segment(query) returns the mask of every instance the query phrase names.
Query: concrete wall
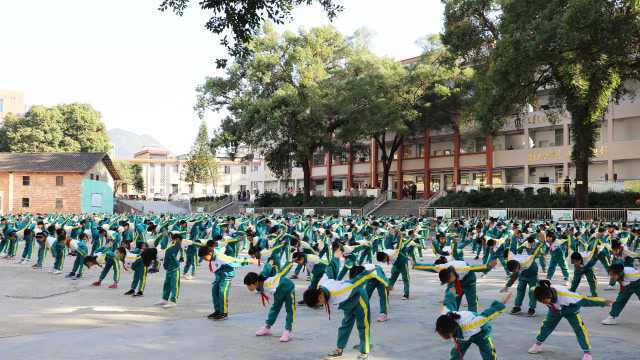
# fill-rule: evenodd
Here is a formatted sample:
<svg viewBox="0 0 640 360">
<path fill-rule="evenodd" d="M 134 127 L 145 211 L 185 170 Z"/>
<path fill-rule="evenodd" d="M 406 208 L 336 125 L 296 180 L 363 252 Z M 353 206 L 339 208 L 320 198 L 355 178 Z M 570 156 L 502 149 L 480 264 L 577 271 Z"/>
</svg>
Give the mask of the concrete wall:
<svg viewBox="0 0 640 360">
<path fill-rule="evenodd" d="M 113 189 L 107 182 L 92 180 L 84 178 L 82 179 L 81 200 L 81 208 L 83 213 L 96 213 L 100 214 L 104 213 L 109 214 L 113 213 L 114 204 L 113 201 Z"/>
</svg>

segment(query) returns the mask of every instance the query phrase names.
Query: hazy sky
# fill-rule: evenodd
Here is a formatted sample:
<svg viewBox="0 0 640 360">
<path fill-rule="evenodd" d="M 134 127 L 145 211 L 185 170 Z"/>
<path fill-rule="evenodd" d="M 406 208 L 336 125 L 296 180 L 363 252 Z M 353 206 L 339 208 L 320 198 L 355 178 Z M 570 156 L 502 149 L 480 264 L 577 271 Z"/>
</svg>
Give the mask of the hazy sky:
<svg viewBox="0 0 640 360">
<path fill-rule="evenodd" d="M 195 101 L 195 88 L 205 77 L 216 73 L 214 59 L 225 55 L 218 43 L 218 38 L 204 29 L 205 15 L 193 7 L 183 18 L 156 10 L 161 0 L 0 0 L 0 89 L 23 91 L 27 105 L 78 102 L 89 102 L 100 112 L 108 128 L 121 128 L 141 134 L 150 134 L 175 153 L 187 152 L 197 131 L 199 120 L 193 109 Z M 372 45 L 376 53 L 398 59 L 416 56 L 420 51 L 415 42 L 419 37 L 441 31 L 443 6 L 439 0 L 341 0 L 346 9 L 332 24 L 340 31 L 347 35 L 364 26 L 375 34 Z M 317 6 L 295 10 L 295 22 L 281 28 L 294 30 L 330 23 Z M 207 118 L 210 128 L 215 127 L 219 121 L 215 115 Z"/>
</svg>

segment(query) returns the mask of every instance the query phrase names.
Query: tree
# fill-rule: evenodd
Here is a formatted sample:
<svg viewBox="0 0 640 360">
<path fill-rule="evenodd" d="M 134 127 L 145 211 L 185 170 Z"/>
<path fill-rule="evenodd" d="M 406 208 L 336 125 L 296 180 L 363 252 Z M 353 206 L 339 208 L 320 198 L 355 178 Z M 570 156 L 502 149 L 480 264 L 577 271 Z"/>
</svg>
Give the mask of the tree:
<svg viewBox="0 0 640 360">
<path fill-rule="evenodd" d="M 250 1 L 228 0 L 201 0 L 198 4 L 202 10 L 213 14 L 204 27 L 217 35 L 222 35 L 220 42 L 228 51 L 231 56 L 236 57 L 246 56 L 249 52 L 246 45 L 259 34 L 264 25 L 268 22 L 281 24 L 292 19 L 292 12 L 294 8 L 303 5 L 310 5 L 316 2 L 322 6 L 331 20 L 343 9 L 335 0 L 258 0 Z M 191 0 L 163 0 L 159 8 L 162 11 L 171 10 L 181 17 Z M 225 67 L 227 62 L 226 58 L 217 60 L 218 67 Z"/>
<path fill-rule="evenodd" d="M 0 146 L 2 151 L 17 152 L 108 152 L 111 147 L 106 131 L 106 127 L 100 118 L 100 113 L 87 104 L 64 104 L 52 107 L 34 106 L 23 116 L 10 115 L 6 117 L 5 121 L 0 130 Z"/>
<path fill-rule="evenodd" d="M 333 79 L 347 58 L 349 47 L 343 36 L 330 26 L 315 28 L 308 31 L 302 30 L 296 34 L 289 32 L 279 35 L 269 26 L 265 26 L 264 34 L 254 39 L 248 46 L 251 51 L 248 56 L 236 59 L 235 63 L 227 69 L 226 76 L 207 79 L 204 85 L 199 88 L 198 109 L 218 111 L 224 109 L 230 114 L 223 122 L 216 141 L 231 147 L 241 143 L 260 149 L 271 171 L 280 178 L 287 177 L 293 165 L 302 167 L 304 178 L 304 201 L 309 201 L 311 185 L 311 162 L 314 152 L 331 150 L 338 145 L 333 133 L 345 122 L 344 118 L 334 116 L 336 93 Z"/>
<path fill-rule="evenodd" d="M 203 121 L 200 126 L 193 146 L 187 160 L 184 174 L 184 178 L 186 182 L 190 183 L 192 190 L 194 183 L 199 183 L 206 184 L 215 182 L 217 175 L 217 161 L 211 151 L 207 124 Z"/>
<path fill-rule="evenodd" d="M 573 146 L 571 156 L 576 168 L 576 207 L 587 207 L 588 181 L 588 167 L 594 152 L 598 124 L 611 100 L 617 101 L 628 90 L 625 86 L 632 80 L 640 78 L 640 3 L 629 0 L 560 0 L 528 1 L 445 0 L 445 24 L 444 43 L 469 66 L 475 67 L 473 113 L 486 132 L 493 132 L 500 128 L 505 118 L 537 103 L 541 94 L 548 95 L 552 109 L 550 113 L 552 119 L 567 112 L 571 119 Z"/>
<path fill-rule="evenodd" d="M 130 165 L 129 170 L 131 174 L 131 179 L 133 187 L 134 190 L 138 193 L 144 192 L 144 179 L 142 175 L 142 170 L 143 172 L 142 166 L 139 164 L 134 163 Z"/>
<path fill-rule="evenodd" d="M 131 169 L 131 165 L 127 161 L 117 160 L 113 160 L 113 164 L 117 171 L 120 176 L 120 179 L 114 181 L 114 196 L 122 190 L 122 185 L 126 184 L 127 185 L 132 185 L 133 175 Z"/>
</svg>

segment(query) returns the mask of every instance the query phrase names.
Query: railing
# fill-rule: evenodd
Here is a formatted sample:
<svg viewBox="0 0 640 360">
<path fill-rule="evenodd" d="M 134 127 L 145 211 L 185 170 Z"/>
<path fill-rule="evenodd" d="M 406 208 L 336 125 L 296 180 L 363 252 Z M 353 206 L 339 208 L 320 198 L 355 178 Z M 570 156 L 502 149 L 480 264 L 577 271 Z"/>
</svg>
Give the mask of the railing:
<svg viewBox="0 0 640 360">
<path fill-rule="evenodd" d="M 566 192 L 566 187 L 568 186 L 570 194 L 574 192 L 575 185 L 573 182 L 569 185 L 562 182 L 556 183 L 540 183 L 518 184 L 504 184 L 490 185 L 486 184 L 482 185 L 457 185 L 454 190 L 457 192 L 463 191 L 468 192 L 474 190 L 478 191 L 483 188 L 493 188 L 491 189 L 501 188 L 505 190 L 509 190 L 513 189 L 523 191 L 527 188 L 533 188 L 534 193 L 541 189 L 548 189 L 552 193 L 559 193 Z M 614 191 L 617 192 L 625 191 L 625 181 L 593 181 L 589 183 L 589 191 L 598 193 Z"/>
<path fill-rule="evenodd" d="M 535 208 L 508 208 L 504 209 L 476 208 L 444 208 L 424 207 L 419 210 L 419 216 L 433 218 L 445 215 L 446 217 L 457 218 L 463 217 L 468 218 L 481 217 L 479 218 L 498 217 L 514 218 L 526 220 L 554 220 L 554 214 L 557 221 L 562 212 L 571 219 L 581 221 L 585 220 L 602 221 L 617 221 L 640 222 L 640 209 L 612 208 L 590 208 L 586 209 L 574 208 L 569 209 Z"/>
<path fill-rule="evenodd" d="M 216 209 L 211 212 L 215 214 L 217 213 L 228 207 L 232 205 L 234 201 L 232 196 L 229 196 L 225 198 L 218 204 Z"/>
<path fill-rule="evenodd" d="M 274 210 L 280 210 L 282 215 L 293 214 L 300 215 L 304 215 L 306 210 L 310 209 L 314 211 L 314 215 L 323 216 L 340 216 L 340 210 L 351 210 L 351 216 L 361 217 L 363 213 L 361 208 L 348 208 L 326 207 L 257 207 L 255 208 L 241 208 L 240 211 L 241 214 L 247 214 L 247 209 L 253 209 L 253 214 L 259 214 L 270 215 L 274 214 Z"/>
<path fill-rule="evenodd" d="M 387 201 L 387 193 L 383 192 L 380 192 L 377 197 L 376 197 L 371 201 L 366 204 L 362 207 L 361 212 L 365 216 L 367 216 L 381 206 Z"/>
</svg>

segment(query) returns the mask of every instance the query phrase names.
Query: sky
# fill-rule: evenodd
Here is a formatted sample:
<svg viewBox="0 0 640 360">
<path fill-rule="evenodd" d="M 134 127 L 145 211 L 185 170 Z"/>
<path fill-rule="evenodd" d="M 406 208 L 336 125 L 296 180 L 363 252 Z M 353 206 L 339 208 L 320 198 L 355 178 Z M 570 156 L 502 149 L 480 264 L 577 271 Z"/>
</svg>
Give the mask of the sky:
<svg viewBox="0 0 640 360">
<path fill-rule="evenodd" d="M 206 14 L 195 7 L 197 0 L 192 0 L 193 5 L 182 17 L 158 11 L 159 0 L 0 0 L 0 89 L 23 91 L 27 106 L 79 102 L 89 103 L 100 112 L 108 129 L 120 128 L 140 134 L 150 134 L 176 154 L 187 152 L 192 144 L 201 120 L 193 109 L 196 97 L 196 88 L 207 77 L 221 74 L 215 67 L 215 58 L 225 57 L 225 51 L 218 43 L 219 38 L 205 29 Z M 428 34 L 441 32 L 443 7 L 439 0 L 339 0 L 346 8 L 331 24 L 346 36 L 363 27 L 373 32 L 372 47 L 377 54 L 400 60 L 418 55 L 420 50 L 415 41 Z M 331 23 L 318 6 L 295 9 L 293 22 L 279 27 L 280 31 L 314 27 Z M 212 130 L 219 124 L 220 115 L 210 114 L 205 119 Z"/>
</svg>

